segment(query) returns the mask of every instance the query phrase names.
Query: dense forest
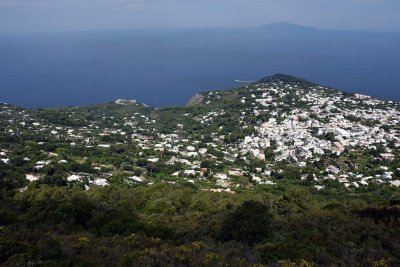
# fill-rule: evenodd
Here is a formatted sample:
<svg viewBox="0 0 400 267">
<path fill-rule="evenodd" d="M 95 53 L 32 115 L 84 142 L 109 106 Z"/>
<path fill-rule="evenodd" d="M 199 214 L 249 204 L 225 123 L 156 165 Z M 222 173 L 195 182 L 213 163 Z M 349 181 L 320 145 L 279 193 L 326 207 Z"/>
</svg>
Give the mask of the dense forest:
<svg viewBox="0 0 400 267">
<path fill-rule="evenodd" d="M 355 196 L 346 196 L 332 190 L 327 190 L 322 193 L 313 190 L 281 188 L 272 192 L 267 187 L 238 194 L 206 192 L 191 185 L 179 186 L 161 183 L 148 187 L 94 187 L 87 191 L 78 186 L 58 186 L 41 183 L 32 183 L 24 194 L 12 192 L 12 185 L 2 184 L 0 219 L 0 263 L 4 266 L 399 266 L 400 259 L 400 198 L 387 197 L 393 194 L 382 189 Z"/>
</svg>

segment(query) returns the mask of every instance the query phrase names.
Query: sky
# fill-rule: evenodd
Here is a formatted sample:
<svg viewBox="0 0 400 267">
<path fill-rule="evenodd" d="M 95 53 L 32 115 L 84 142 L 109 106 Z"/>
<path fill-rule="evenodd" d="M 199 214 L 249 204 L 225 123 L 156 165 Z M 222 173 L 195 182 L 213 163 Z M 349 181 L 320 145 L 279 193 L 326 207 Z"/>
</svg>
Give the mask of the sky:
<svg viewBox="0 0 400 267">
<path fill-rule="evenodd" d="M 355 30 L 384 31 L 400 31 L 400 0 L 0 0 L 0 34 L 97 30 L 149 28 L 213 28 L 258 26 L 275 22 L 288 22 L 320 28 Z"/>
</svg>

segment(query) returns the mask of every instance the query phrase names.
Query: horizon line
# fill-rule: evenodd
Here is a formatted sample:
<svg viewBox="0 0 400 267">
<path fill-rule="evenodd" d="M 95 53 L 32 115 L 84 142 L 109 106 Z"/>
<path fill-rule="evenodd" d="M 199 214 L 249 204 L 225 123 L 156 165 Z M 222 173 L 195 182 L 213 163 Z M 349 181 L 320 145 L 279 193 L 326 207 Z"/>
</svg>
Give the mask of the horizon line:
<svg viewBox="0 0 400 267">
<path fill-rule="evenodd" d="M 47 34 L 77 33 L 98 32 L 125 31 L 151 31 L 186 30 L 225 30 L 244 29 L 275 30 L 280 28 L 272 29 L 274 28 L 268 29 L 269 26 L 288 26 L 299 29 L 300 28 L 317 31 L 342 32 L 352 32 L 369 33 L 392 34 L 400 34 L 400 30 L 377 30 L 359 29 L 331 28 L 322 28 L 309 25 L 294 23 L 286 21 L 278 21 L 259 25 L 249 26 L 230 26 L 204 27 L 200 26 L 186 27 L 141 27 L 111 28 L 105 29 L 97 28 L 76 30 L 72 29 L 68 30 L 61 30 L 57 31 L 53 30 L 49 31 L 39 31 L 17 32 L 0 32 L 0 36 L 13 36 L 24 35 Z"/>
</svg>

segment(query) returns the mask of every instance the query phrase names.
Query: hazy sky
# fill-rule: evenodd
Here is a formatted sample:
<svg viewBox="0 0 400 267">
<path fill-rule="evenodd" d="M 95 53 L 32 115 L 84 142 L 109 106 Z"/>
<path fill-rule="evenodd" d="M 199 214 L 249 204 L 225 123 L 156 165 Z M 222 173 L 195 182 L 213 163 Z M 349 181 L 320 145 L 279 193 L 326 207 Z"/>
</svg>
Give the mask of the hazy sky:
<svg viewBox="0 0 400 267">
<path fill-rule="evenodd" d="M 254 26 L 283 21 L 323 28 L 358 29 L 369 30 L 400 31 L 400 0 L 0 0 L 0 33 L 44 32 L 53 31 L 65 31 L 111 29 L 144 28 L 219 27 Z"/>
</svg>

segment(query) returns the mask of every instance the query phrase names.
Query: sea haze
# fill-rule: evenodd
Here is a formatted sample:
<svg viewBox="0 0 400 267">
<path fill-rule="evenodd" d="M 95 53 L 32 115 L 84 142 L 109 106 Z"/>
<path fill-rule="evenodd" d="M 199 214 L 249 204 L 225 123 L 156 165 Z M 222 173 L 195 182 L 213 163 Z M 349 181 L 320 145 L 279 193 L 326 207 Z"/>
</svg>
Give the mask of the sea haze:
<svg viewBox="0 0 400 267">
<path fill-rule="evenodd" d="M 276 73 L 291 74 L 343 90 L 363 93 L 390 100 L 400 100 L 400 33 L 353 32 L 320 30 L 288 24 L 274 24 L 256 28 L 227 29 L 153 30 L 145 30 L 9 35 L 0 36 L 0 101 L 11 103 L 26 107 L 34 107 L 98 103 L 120 98 L 136 99 L 152 106 L 179 105 L 185 104 L 194 93 L 202 91 L 240 86 L 235 80 L 254 80 Z"/>
</svg>

